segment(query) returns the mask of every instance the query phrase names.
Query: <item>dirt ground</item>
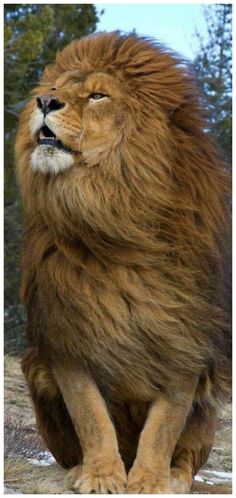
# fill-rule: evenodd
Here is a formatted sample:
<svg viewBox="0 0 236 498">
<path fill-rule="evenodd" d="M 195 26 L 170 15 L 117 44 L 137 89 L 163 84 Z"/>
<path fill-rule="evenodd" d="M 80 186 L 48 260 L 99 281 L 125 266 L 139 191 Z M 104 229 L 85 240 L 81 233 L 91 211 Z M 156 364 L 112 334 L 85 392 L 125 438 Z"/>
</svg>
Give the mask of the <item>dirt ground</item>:
<svg viewBox="0 0 236 498">
<path fill-rule="evenodd" d="M 24 494 L 71 494 L 67 482 L 67 472 L 60 468 L 51 458 L 37 432 L 34 415 L 27 389 L 19 364 L 19 358 L 6 355 L 5 360 L 5 442 L 4 446 L 5 462 L 5 494 L 19 493 Z M 222 494 L 226 488 L 230 493 L 232 462 L 231 453 L 232 449 L 231 442 L 231 405 L 227 404 L 222 411 L 214 446 L 206 466 L 199 474 L 198 482 L 210 483 L 213 487 L 208 487 L 204 493 L 208 494 L 217 493 Z"/>
</svg>

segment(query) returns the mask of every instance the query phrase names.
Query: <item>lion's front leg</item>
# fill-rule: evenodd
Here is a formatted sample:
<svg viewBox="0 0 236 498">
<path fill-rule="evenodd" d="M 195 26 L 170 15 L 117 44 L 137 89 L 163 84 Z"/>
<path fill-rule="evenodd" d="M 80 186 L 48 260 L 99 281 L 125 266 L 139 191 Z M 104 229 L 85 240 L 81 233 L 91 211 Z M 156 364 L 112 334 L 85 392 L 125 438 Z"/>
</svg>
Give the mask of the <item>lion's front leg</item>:
<svg viewBox="0 0 236 498">
<path fill-rule="evenodd" d="M 195 382 L 194 382 L 184 401 L 176 403 L 167 397 L 160 394 L 158 399 L 151 405 L 145 425 L 140 437 L 136 459 L 128 475 L 127 493 L 152 494 L 173 494 L 175 492 L 171 485 L 170 472 L 170 466 L 172 457 L 177 440 L 185 422 L 188 413 L 191 407 L 195 388 Z"/>
<path fill-rule="evenodd" d="M 73 489 L 82 494 L 93 493 L 124 493 L 127 478 L 124 466 L 119 453 L 117 440 L 115 430 L 111 421 L 104 401 L 96 385 L 88 374 L 83 371 L 75 369 L 68 365 L 57 364 L 53 367 L 54 374 L 63 395 L 64 400 L 72 420 L 82 448 L 83 454 L 83 465 L 75 467 L 70 473 Z"/>
</svg>

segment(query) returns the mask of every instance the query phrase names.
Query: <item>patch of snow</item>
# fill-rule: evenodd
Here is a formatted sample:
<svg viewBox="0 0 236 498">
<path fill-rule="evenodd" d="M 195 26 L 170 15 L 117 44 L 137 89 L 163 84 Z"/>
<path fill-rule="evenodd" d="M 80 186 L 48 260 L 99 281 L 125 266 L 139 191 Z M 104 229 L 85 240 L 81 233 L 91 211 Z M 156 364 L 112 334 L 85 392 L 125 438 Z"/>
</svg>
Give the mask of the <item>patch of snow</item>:
<svg viewBox="0 0 236 498">
<path fill-rule="evenodd" d="M 22 494 L 22 491 L 21 493 L 18 491 L 12 488 L 7 488 L 9 487 L 4 486 L 4 494 Z"/>
<path fill-rule="evenodd" d="M 31 458 L 27 459 L 31 464 L 41 466 L 48 466 L 56 462 L 55 461 L 54 457 L 51 454 L 50 452 L 44 451 L 46 452 L 42 452 L 38 453 L 38 459 L 34 458 Z"/>
<path fill-rule="evenodd" d="M 213 478 L 214 482 L 214 484 L 225 484 L 225 483 L 230 481 L 230 479 L 227 479 L 223 478 L 225 479 L 219 478 Z"/>
<path fill-rule="evenodd" d="M 199 481 L 204 482 L 204 479 L 198 475 L 197 474 L 194 478 L 194 480 L 195 480 Z"/>
<path fill-rule="evenodd" d="M 209 485 L 220 485 L 229 484 L 232 480 L 232 472 L 225 472 L 213 470 L 205 470 L 205 469 L 200 471 L 198 475 L 194 478 L 195 480 L 204 482 Z"/>
<path fill-rule="evenodd" d="M 204 474 L 209 475 L 211 475 L 221 479 L 232 479 L 232 472 L 226 472 L 210 470 L 204 470 Z"/>
</svg>

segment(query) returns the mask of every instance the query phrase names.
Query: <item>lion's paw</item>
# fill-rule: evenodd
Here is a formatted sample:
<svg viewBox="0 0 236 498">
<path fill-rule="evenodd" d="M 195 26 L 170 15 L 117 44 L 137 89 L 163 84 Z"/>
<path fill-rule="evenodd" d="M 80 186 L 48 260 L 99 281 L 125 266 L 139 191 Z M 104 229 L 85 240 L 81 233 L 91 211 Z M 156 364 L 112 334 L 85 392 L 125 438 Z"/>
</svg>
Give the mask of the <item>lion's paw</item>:
<svg viewBox="0 0 236 498">
<path fill-rule="evenodd" d="M 124 465 L 120 458 L 112 461 L 107 460 L 104 464 L 104 460 L 91 463 L 87 463 L 82 466 L 78 466 L 73 469 L 70 474 L 70 478 L 73 490 L 80 494 L 88 494 L 92 493 L 99 494 L 120 494 L 124 493 L 127 480 L 127 476 L 125 470 Z"/>
<path fill-rule="evenodd" d="M 126 491 L 126 493 L 131 494 L 173 494 L 173 492 L 170 485 L 170 481 L 168 477 L 161 477 L 160 473 L 157 471 L 150 470 L 139 465 L 131 469 L 128 476 L 128 481 Z"/>
<path fill-rule="evenodd" d="M 188 474 L 181 469 L 176 467 L 172 467 L 174 468 L 171 468 L 171 486 L 174 494 L 189 494 L 191 490 L 193 480 L 191 475 Z"/>
</svg>

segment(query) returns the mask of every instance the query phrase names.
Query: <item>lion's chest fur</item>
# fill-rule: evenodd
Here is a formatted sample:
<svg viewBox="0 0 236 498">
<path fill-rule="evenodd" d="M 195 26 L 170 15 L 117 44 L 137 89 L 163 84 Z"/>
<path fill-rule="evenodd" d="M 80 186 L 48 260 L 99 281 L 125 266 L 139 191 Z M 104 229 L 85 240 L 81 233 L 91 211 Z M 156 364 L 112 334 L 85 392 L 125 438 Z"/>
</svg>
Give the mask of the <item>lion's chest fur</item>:
<svg viewBox="0 0 236 498">
<path fill-rule="evenodd" d="M 72 362 L 85 364 L 93 374 L 102 391 L 118 398 L 141 399 L 145 401 L 151 400 L 158 389 L 175 390 L 176 386 L 182 384 L 186 376 L 186 371 L 192 372 L 202 368 L 202 354 L 190 334 L 181 329 L 170 296 L 164 305 L 163 289 L 158 283 L 158 275 L 153 274 L 154 270 L 139 270 L 128 267 L 110 265 L 109 269 L 104 268 L 98 261 L 91 259 L 84 268 L 71 264 L 60 251 L 56 250 L 44 258 L 35 270 L 35 298 L 33 328 L 30 333 L 32 339 L 40 348 L 43 343 L 54 354 L 72 358 Z"/>
</svg>

